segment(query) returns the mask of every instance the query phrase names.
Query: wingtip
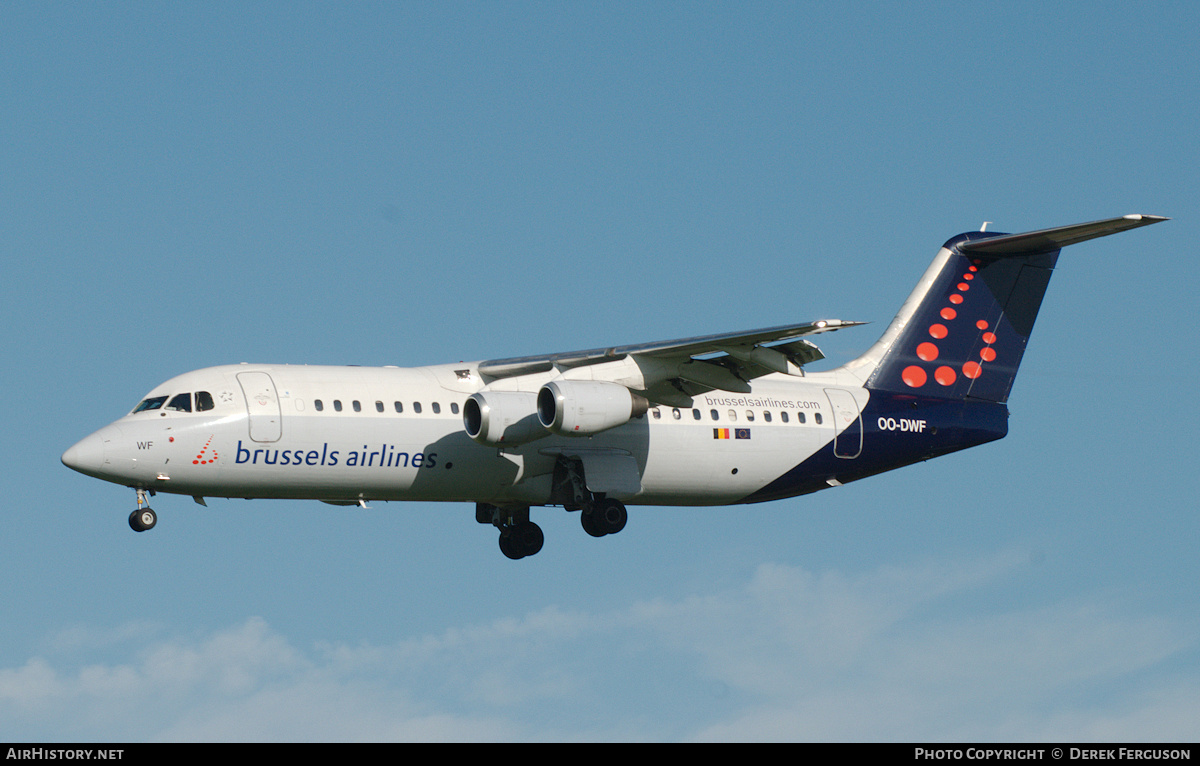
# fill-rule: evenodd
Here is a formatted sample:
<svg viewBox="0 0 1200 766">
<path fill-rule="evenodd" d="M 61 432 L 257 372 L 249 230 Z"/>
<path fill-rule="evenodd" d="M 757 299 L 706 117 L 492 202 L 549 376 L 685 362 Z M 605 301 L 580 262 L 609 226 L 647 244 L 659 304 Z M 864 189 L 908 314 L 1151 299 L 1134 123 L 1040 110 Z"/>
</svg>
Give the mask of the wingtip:
<svg viewBox="0 0 1200 766">
<path fill-rule="evenodd" d="M 829 331 L 868 324 L 868 322 L 864 322 L 834 319 L 828 320 L 818 320 L 812 324 L 820 331 Z"/>
</svg>

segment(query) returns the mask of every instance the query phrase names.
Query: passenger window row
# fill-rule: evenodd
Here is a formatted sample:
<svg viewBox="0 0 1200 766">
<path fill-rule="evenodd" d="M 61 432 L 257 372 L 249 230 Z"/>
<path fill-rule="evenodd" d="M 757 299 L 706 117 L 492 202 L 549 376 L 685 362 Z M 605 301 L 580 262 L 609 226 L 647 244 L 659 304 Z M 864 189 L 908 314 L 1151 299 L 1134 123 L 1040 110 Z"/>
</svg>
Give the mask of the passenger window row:
<svg viewBox="0 0 1200 766">
<path fill-rule="evenodd" d="M 786 411 L 779 411 L 778 416 L 780 423 L 789 423 L 794 418 L 796 423 L 803 424 L 807 423 L 807 417 L 805 412 L 798 412 L 791 414 Z M 683 413 L 680 408 L 671 408 L 670 413 L 670 419 L 678 421 L 683 419 Z M 738 422 L 738 414 L 737 410 L 729 409 L 726 414 L 726 420 L 733 422 Z M 774 416 L 770 410 L 762 411 L 762 421 L 768 423 L 773 422 Z M 657 407 L 651 410 L 652 418 L 656 420 L 663 420 L 663 411 Z M 708 412 L 712 421 L 721 421 L 721 413 L 716 409 L 712 409 Z M 745 410 L 744 417 L 747 422 L 754 422 L 756 415 L 753 410 Z M 702 413 L 700 409 L 691 409 L 692 420 L 702 420 Z M 812 412 L 814 424 L 823 424 L 823 418 L 820 412 Z"/>
<path fill-rule="evenodd" d="M 421 402 L 412 402 L 410 411 L 415 414 L 422 414 L 423 407 Z M 343 412 L 343 402 L 339 399 L 334 399 L 331 404 L 334 412 Z M 398 400 L 393 402 L 393 408 L 396 413 L 402 413 L 406 410 L 404 403 Z M 325 411 L 325 404 L 322 399 L 314 399 L 313 404 L 317 412 Z M 383 401 L 375 400 L 374 407 L 376 412 L 383 413 L 387 409 Z M 352 400 L 350 406 L 354 412 L 361 412 L 363 408 L 360 400 Z M 442 408 L 440 402 L 431 402 L 430 407 L 433 414 L 441 414 Z M 458 414 L 460 410 L 458 402 L 452 402 L 449 407 L 450 414 Z"/>
</svg>

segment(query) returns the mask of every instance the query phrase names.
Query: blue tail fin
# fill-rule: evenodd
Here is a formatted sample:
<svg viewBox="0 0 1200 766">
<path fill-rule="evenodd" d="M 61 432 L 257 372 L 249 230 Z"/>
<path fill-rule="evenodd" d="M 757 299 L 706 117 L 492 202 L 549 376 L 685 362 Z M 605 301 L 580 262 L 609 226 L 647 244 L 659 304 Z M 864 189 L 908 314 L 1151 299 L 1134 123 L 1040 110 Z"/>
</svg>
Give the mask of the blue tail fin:
<svg viewBox="0 0 1200 766">
<path fill-rule="evenodd" d="M 947 241 L 880 341 L 851 366 L 875 365 L 866 382 L 867 388 L 941 398 L 1006 402 L 1061 247 L 1161 221 L 1166 218 L 1137 215 L 1014 235 L 980 232 L 965 233 Z"/>
</svg>

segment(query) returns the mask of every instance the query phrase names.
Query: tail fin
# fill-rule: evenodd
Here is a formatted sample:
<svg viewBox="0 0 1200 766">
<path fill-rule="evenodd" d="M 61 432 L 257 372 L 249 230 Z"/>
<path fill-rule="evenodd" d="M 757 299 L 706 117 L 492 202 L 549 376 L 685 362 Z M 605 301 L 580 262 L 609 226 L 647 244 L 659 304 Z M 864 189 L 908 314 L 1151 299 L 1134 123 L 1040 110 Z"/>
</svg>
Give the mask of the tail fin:
<svg viewBox="0 0 1200 766">
<path fill-rule="evenodd" d="M 883 336 L 869 351 L 846 368 L 867 376 L 867 388 L 942 398 L 1006 402 L 1059 253 L 1067 245 L 1166 220 L 1158 216 L 1134 215 L 1014 235 L 980 232 L 964 233 L 946 242 Z"/>
</svg>

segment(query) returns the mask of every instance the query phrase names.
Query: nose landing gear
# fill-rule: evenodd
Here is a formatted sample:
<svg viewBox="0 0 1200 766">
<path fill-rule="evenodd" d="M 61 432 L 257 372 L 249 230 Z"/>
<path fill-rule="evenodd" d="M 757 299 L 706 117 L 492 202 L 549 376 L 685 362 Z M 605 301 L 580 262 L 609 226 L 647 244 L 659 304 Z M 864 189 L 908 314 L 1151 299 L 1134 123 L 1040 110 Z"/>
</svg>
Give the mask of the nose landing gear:
<svg viewBox="0 0 1200 766">
<path fill-rule="evenodd" d="M 157 515 L 149 506 L 146 498 L 147 490 L 143 489 L 136 489 L 137 495 L 138 508 L 131 513 L 129 517 L 129 524 L 132 529 L 137 532 L 142 532 L 153 528 L 157 523 Z M 153 495 L 153 490 L 148 493 Z"/>
</svg>

